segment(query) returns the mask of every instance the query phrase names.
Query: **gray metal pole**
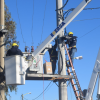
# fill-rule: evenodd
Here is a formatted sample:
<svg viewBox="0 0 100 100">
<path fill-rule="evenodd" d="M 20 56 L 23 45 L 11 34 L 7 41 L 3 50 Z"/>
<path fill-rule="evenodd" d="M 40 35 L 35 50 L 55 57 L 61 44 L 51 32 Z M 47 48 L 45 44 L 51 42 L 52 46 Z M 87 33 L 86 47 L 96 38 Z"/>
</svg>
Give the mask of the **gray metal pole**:
<svg viewBox="0 0 100 100">
<path fill-rule="evenodd" d="M 4 0 L 0 0 L 0 30 L 3 29 L 4 29 Z M 4 67 L 4 57 L 3 59 L 4 55 L 4 46 L 3 46 L 1 47 L 0 48 L 0 65 L 3 69 Z M 1 90 L 0 88 L 1 95 L 0 96 L 0 100 L 5 100 L 5 92 L 3 87 Z M 1 33 L 0 35 L 0 45 L 4 44 L 4 36 L 1 36 Z M 0 72 L 3 72 L 2 68 L 1 70 L 0 68 Z M 0 85 L 3 85 L 2 82 Z"/>
<path fill-rule="evenodd" d="M 23 100 L 23 93 L 22 95 L 22 100 Z"/>
<path fill-rule="evenodd" d="M 100 71 L 98 75 L 99 76 L 98 79 L 98 85 L 97 96 L 98 99 L 96 100 L 100 100 Z"/>
<path fill-rule="evenodd" d="M 63 44 L 62 46 L 63 41 L 60 39 L 59 38 L 60 36 L 61 38 L 64 34 L 64 31 L 61 32 L 63 33 L 58 36 L 59 41 L 58 42 L 58 52 L 59 50 L 58 54 L 58 58 L 59 56 L 58 61 L 58 71 L 60 75 L 66 75 L 66 71 L 65 60 L 65 50 Z M 67 100 L 67 87 L 66 82 L 65 82 L 61 80 L 59 82 L 59 100 Z M 58 9 L 56 13 L 57 17 L 57 27 L 62 21 L 62 17 L 60 16 L 63 16 L 63 9 L 59 10 Z M 56 0 L 56 9 L 57 9 L 61 8 L 63 4 L 62 5 L 62 0 Z"/>
</svg>

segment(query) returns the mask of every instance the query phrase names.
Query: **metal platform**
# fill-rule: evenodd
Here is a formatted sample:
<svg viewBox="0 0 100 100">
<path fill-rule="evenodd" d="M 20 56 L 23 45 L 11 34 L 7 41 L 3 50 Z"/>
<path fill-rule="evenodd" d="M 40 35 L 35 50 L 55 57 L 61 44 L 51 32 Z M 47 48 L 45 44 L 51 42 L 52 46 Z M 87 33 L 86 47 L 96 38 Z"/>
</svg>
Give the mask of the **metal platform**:
<svg viewBox="0 0 100 100">
<path fill-rule="evenodd" d="M 31 73 L 27 73 L 26 75 L 26 79 L 24 80 L 69 80 L 73 78 L 73 76 L 67 75 L 63 75 L 53 74 L 55 75 L 51 74 L 36 74 L 38 73 L 35 74 Z"/>
</svg>

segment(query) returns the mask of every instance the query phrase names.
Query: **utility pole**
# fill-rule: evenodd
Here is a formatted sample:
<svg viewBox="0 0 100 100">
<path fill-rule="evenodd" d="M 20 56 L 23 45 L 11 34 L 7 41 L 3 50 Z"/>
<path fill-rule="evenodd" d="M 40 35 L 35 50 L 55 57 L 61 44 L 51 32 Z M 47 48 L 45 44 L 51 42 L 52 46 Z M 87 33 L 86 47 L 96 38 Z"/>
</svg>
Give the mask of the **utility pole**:
<svg viewBox="0 0 100 100">
<path fill-rule="evenodd" d="M 59 56 L 58 61 L 58 71 L 60 75 L 66 75 L 66 71 L 65 60 L 65 50 L 63 45 L 63 41 L 59 38 L 62 37 L 64 35 L 64 31 L 61 32 L 63 33 L 58 36 L 58 52 L 59 50 L 58 55 L 59 55 L 58 58 Z M 67 100 L 67 87 L 66 82 L 62 81 L 64 80 L 59 80 L 59 100 Z M 61 23 L 63 19 L 62 20 L 63 14 L 63 9 L 59 10 L 56 11 L 57 21 L 57 27 L 60 23 L 61 25 Z M 57 9 L 61 8 L 63 4 L 62 5 L 62 0 L 56 0 L 56 9 Z"/>
<path fill-rule="evenodd" d="M 23 100 L 23 93 L 22 95 L 22 100 Z"/>
<path fill-rule="evenodd" d="M 4 29 L 4 0 L 0 0 L 0 30 Z M 4 70 L 4 57 L 3 59 L 4 55 L 4 46 L 3 46 L 1 47 L 0 48 L 0 67 L 2 67 Z M 0 87 L 0 100 L 5 100 L 5 93 L 4 88 L 1 88 L 3 86 L 4 87 L 4 84 L 2 83 L 1 82 Z M 0 45 L 4 44 L 4 38 L 3 34 L 0 33 Z M 0 72 L 2 72 L 4 71 L 0 68 Z"/>
</svg>

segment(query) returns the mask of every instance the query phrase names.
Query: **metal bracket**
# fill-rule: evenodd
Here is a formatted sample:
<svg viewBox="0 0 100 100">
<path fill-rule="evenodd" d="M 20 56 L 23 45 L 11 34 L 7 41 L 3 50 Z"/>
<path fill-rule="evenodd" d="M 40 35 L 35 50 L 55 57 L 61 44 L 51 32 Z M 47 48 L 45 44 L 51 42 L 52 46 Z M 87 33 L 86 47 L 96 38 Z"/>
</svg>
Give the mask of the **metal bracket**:
<svg viewBox="0 0 100 100">
<path fill-rule="evenodd" d="M 84 0 L 87 2 L 89 0 Z"/>
<path fill-rule="evenodd" d="M 85 0 L 87 2 L 92 0 Z"/>
<path fill-rule="evenodd" d="M 20 75 L 24 75 L 26 73 L 24 71 L 20 71 L 19 73 Z"/>
<path fill-rule="evenodd" d="M 4 29 L 0 30 L 0 37 L 4 35 L 3 34 L 7 33 L 9 31 L 7 30 Z"/>
<path fill-rule="evenodd" d="M 4 85 L 0 85 L 0 90 L 2 90 L 6 87 Z"/>
</svg>

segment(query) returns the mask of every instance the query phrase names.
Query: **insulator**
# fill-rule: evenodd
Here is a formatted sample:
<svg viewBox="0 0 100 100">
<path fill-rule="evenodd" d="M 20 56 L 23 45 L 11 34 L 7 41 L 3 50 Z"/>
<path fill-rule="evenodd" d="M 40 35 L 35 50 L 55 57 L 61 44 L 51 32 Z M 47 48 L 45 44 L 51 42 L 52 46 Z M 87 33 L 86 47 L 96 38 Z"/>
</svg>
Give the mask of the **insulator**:
<svg viewBox="0 0 100 100">
<path fill-rule="evenodd" d="M 27 47 L 25 45 L 25 52 L 27 52 Z"/>
<path fill-rule="evenodd" d="M 34 52 L 34 49 L 32 45 L 31 48 L 31 52 Z"/>
</svg>

